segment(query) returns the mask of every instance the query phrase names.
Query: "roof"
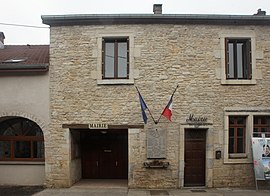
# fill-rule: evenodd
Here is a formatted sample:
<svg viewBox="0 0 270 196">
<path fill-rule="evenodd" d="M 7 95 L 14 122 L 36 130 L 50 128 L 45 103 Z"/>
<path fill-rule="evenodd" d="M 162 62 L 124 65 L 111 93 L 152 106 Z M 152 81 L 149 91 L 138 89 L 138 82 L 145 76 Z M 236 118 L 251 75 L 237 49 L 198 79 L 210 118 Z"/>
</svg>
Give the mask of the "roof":
<svg viewBox="0 0 270 196">
<path fill-rule="evenodd" d="M 25 71 L 29 72 L 34 71 L 48 71 L 49 59 L 49 45 L 6 45 L 5 44 L 4 49 L 0 49 L 0 72 L 21 71 Z"/>
<path fill-rule="evenodd" d="M 95 25 L 118 24 L 214 24 L 221 25 L 219 24 L 238 25 L 270 25 L 270 15 L 218 15 L 196 14 L 79 14 L 77 15 L 43 15 L 42 17 L 43 23 L 52 26 L 82 25 Z"/>
</svg>

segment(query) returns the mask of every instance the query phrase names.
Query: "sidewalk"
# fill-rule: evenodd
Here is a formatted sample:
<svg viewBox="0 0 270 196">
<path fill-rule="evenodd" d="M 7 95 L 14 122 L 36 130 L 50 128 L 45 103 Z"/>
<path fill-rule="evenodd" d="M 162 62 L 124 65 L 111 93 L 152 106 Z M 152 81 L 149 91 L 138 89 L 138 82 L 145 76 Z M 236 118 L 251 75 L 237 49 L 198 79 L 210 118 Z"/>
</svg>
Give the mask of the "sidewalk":
<svg viewBox="0 0 270 196">
<path fill-rule="evenodd" d="M 38 196 L 56 196 L 54 195 L 65 196 L 63 195 L 72 196 L 88 195 L 95 196 L 155 196 L 159 195 L 180 196 L 233 196 L 270 196 L 270 190 L 263 190 L 255 191 L 257 190 L 239 189 L 222 188 L 218 189 L 180 189 L 158 190 L 148 190 L 138 189 L 116 188 L 102 189 L 84 188 L 80 188 L 76 187 L 76 188 L 70 187 L 72 188 L 60 189 L 46 189 L 33 195 Z"/>
</svg>

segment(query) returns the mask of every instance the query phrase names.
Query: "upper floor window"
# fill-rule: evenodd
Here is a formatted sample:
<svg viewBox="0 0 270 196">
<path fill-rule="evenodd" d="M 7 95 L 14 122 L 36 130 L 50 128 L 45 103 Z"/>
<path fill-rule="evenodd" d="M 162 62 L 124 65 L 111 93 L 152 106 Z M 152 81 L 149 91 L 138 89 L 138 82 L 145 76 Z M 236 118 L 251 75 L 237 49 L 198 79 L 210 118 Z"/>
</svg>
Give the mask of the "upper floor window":
<svg viewBox="0 0 270 196">
<path fill-rule="evenodd" d="M 252 74 L 251 45 L 251 39 L 226 38 L 225 41 L 226 42 L 225 49 L 226 55 L 225 53 L 226 65 L 226 79 L 242 79 L 248 80 L 252 79 Z"/>
<path fill-rule="evenodd" d="M 44 161 L 44 141 L 43 132 L 37 124 L 30 120 L 23 118 L 14 118 L 5 120 L 0 123 L 0 160 L 3 161 Z"/>
<path fill-rule="evenodd" d="M 102 41 L 102 79 L 129 79 L 129 39 L 126 37 L 122 38 L 103 38 Z"/>
<path fill-rule="evenodd" d="M 270 137 L 270 116 L 254 116 L 253 119 L 253 136 L 256 137 L 262 137 L 262 133 L 266 133 L 265 134 L 266 137 Z"/>
<path fill-rule="evenodd" d="M 245 153 L 246 131 L 246 117 L 244 116 L 230 116 L 229 119 L 229 153 Z"/>
</svg>

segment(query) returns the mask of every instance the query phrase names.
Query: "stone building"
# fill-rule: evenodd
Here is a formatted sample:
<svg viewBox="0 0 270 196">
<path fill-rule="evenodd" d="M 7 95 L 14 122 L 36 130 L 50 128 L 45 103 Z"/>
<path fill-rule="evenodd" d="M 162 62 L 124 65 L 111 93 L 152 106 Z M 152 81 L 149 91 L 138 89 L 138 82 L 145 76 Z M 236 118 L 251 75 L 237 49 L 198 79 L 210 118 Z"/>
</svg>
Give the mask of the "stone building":
<svg viewBox="0 0 270 196">
<path fill-rule="evenodd" d="M 45 155 L 46 185 L 50 187 L 69 187 L 81 179 L 127 179 L 129 188 L 178 188 L 192 186 L 221 187 L 241 187 L 254 186 L 254 178 L 250 140 L 254 130 L 270 133 L 270 93 L 269 89 L 270 83 L 270 17 L 266 15 L 177 15 L 163 14 L 160 9 L 153 14 L 87 15 L 50 15 L 42 16 L 43 23 L 50 25 L 50 113 L 51 123 L 45 135 Z M 171 122 L 161 114 L 176 88 L 172 101 L 173 105 Z M 135 87 L 138 88 L 147 106 L 144 111 L 149 119 L 144 125 L 138 93 Z"/>
<path fill-rule="evenodd" d="M 49 76 L 48 72 L 49 66 L 49 45 L 8 45 L 4 44 L 5 35 L 0 31 L 0 121 L 0 185 L 43 185 L 45 182 L 45 176 L 44 135 L 48 133 L 49 117 Z"/>
</svg>

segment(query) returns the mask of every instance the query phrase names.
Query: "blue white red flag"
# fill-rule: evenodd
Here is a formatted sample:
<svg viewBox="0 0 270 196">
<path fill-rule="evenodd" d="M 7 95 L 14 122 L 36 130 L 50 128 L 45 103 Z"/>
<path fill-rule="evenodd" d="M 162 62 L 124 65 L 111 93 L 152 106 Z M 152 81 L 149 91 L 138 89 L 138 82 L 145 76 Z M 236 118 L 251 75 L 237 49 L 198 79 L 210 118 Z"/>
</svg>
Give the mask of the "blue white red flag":
<svg viewBox="0 0 270 196">
<path fill-rule="evenodd" d="M 167 105 L 164 109 L 162 113 L 162 115 L 168 119 L 168 120 L 172 122 L 171 118 L 172 114 L 172 97 L 173 97 L 172 95 Z"/>
</svg>

